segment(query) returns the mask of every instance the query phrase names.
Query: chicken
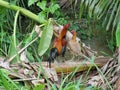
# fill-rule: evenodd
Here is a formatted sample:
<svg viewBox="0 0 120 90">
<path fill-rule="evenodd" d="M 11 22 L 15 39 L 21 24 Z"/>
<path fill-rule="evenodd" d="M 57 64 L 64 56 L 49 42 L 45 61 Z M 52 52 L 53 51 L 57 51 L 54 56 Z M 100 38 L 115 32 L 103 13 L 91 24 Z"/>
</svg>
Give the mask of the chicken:
<svg viewBox="0 0 120 90">
<path fill-rule="evenodd" d="M 66 37 L 63 37 L 62 40 L 62 47 L 61 54 L 63 58 L 64 56 L 66 51 L 67 43 Z"/>
<path fill-rule="evenodd" d="M 81 49 L 80 44 L 81 43 L 77 42 L 76 37 L 76 32 L 77 31 L 73 30 L 71 32 L 73 35 L 71 39 L 71 40 L 68 41 L 68 45 L 71 51 L 74 56 L 76 55 L 76 56 L 81 54 Z"/>
<path fill-rule="evenodd" d="M 57 56 L 61 55 L 64 56 L 65 54 L 67 42 L 66 39 L 66 35 L 67 31 L 70 26 L 69 22 L 68 24 L 64 25 L 64 26 L 60 33 L 58 37 L 54 39 L 53 45 L 50 51 L 49 58 L 48 57 L 49 68 L 51 68 L 51 62 L 54 62 L 54 60 Z"/>
</svg>

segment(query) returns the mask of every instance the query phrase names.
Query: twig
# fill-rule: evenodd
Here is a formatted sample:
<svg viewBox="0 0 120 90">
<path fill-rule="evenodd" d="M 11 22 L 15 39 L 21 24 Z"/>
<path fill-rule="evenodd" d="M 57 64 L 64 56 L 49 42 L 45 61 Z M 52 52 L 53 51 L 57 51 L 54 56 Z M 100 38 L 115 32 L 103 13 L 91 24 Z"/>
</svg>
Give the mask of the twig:
<svg viewBox="0 0 120 90">
<path fill-rule="evenodd" d="M 17 82 L 20 81 L 26 81 L 37 80 L 39 78 L 23 78 L 25 79 L 20 79 L 12 80 Z"/>
<path fill-rule="evenodd" d="M 17 55 L 21 53 L 29 46 L 39 38 L 40 37 L 37 37 L 34 39 L 28 44 L 19 51 L 18 52 L 18 53 L 13 56 L 9 59 L 8 58 L 8 62 L 11 62 Z"/>
</svg>

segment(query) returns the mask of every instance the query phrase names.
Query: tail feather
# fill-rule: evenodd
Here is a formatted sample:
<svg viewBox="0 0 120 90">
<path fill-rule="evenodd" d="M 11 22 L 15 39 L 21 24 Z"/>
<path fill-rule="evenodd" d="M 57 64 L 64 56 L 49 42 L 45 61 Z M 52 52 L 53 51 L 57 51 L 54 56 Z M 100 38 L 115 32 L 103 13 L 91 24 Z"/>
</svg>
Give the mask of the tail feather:
<svg viewBox="0 0 120 90">
<path fill-rule="evenodd" d="M 50 52 L 49 59 L 48 57 L 49 68 L 51 68 L 51 63 L 55 61 L 54 60 L 58 55 L 58 50 L 56 48 L 52 48 Z"/>
<path fill-rule="evenodd" d="M 62 57 L 64 57 L 66 50 L 66 45 L 62 47 L 61 53 Z"/>
</svg>

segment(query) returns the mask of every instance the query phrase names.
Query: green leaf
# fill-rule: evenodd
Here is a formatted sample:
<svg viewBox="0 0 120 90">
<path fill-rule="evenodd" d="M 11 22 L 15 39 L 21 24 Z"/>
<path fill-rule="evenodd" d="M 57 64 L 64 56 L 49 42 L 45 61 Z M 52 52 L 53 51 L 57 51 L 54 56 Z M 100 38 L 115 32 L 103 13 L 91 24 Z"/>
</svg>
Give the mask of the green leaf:
<svg viewBox="0 0 120 90">
<path fill-rule="evenodd" d="M 109 29 L 111 24 L 115 18 L 116 17 L 113 17 L 117 9 L 117 7 L 119 3 L 119 1 L 117 0 L 114 5 L 112 12 L 108 21 L 109 21 L 107 24 L 106 29 L 108 30 Z"/>
<path fill-rule="evenodd" d="M 105 15 L 103 23 L 103 26 L 106 27 L 108 25 L 106 25 L 108 22 L 110 14 L 111 16 L 110 12 L 113 7 L 114 7 L 115 3 L 116 0 L 112 0 L 112 1 L 109 6 L 107 10 L 104 15 Z M 113 10 L 112 9 L 112 11 L 113 11 Z"/>
<path fill-rule="evenodd" d="M 8 90 L 11 88 L 9 87 L 10 85 L 8 82 L 8 80 L 5 80 L 7 79 L 3 76 L 5 75 L 1 69 L 0 70 L 0 79 L 2 83 L 2 87 L 3 85 L 5 89 Z"/>
<path fill-rule="evenodd" d="M 35 61 L 33 56 L 32 53 L 27 50 L 26 56 L 30 62 L 34 62 Z"/>
<path fill-rule="evenodd" d="M 4 90 L 21 90 L 19 86 L 8 77 L 9 71 L 4 69 L 0 69 L 0 80 L 2 83 L 1 82 L 2 86 L 6 89 Z"/>
<path fill-rule="evenodd" d="M 50 18 L 47 24 L 42 33 L 41 40 L 40 38 L 40 43 L 38 48 L 38 52 L 41 57 L 45 52 L 46 52 L 49 47 L 52 37 L 53 33 L 53 27 L 51 21 L 51 20 Z"/>
<path fill-rule="evenodd" d="M 109 6 L 112 4 L 110 3 L 114 1 L 112 0 L 107 0 L 105 1 L 106 3 L 104 7 L 100 7 L 102 8 L 100 12 L 99 10 L 98 16 L 99 20 L 105 13 L 106 15 L 106 11 L 107 13 Z"/>
<path fill-rule="evenodd" d="M 100 0 L 93 0 L 91 3 L 89 9 L 90 7 L 91 11 L 93 11 L 95 7 L 96 3 Z"/>
<path fill-rule="evenodd" d="M 35 30 L 33 29 L 31 33 L 26 34 L 24 39 L 23 40 L 23 44 L 22 45 L 23 47 L 27 45 L 29 43 L 30 43 L 33 38 L 34 34 L 35 34 Z"/>
<path fill-rule="evenodd" d="M 115 28 L 117 24 L 120 20 L 120 4 L 116 12 L 115 18 L 113 24 L 113 28 Z"/>
<path fill-rule="evenodd" d="M 39 0 L 29 0 L 28 2 L 28 6 L 30 6 Z"/>
<path fill-rule="evenodd" d="M 40 7 L 44 12 L 46 8 L 46 1 L 41 1 L 43 2 L 39 2 L 38 1 L 37 6 Z"/>
<path fill-rule="evenodd" d="M 49 10 L 52 14 L 59 8 L 61 7 L 57 4 L 51 4 L 49 8 Z"/>
<path fill-rule="evenodd" d="M 82 1 L 80 4 L 79 16 L 79 19 L 81 19 L 83 14 L 84 7 Z"/>
<path fill-rule="evenodd" d="M 10 38 L 10 44 L 8 54 L 9 58 L 13 56 L 17 53 L 18 53 L 18 51 L 16 47 L 15 48 L 14 39 L 12 35 Z M 13 59 L 11 63 L 16 63 L 19 59 L 19 54 L 17 57 Z M 17 46 L 19 42 L 17 39 L 16 41 L 17 45 L 16 43 Z"/>
<path fill-rule="evenodd" d="M 32 89 L 35 90 L 44 90 L 45 86 L 44 84 L 41 84 L 36 86 Z"/>
<path fill-rule="evenodd" d="M 120 21 L 119 24 L 117 26 L 116 34 L 116 38 L 117 46 L 120 46 Z"/>
<path fill-rule="evenodd" d="M 18 0 L 11 0 L 10 3 L 10 4 L 15 5 L 16 5 L 17 1 Z"/>
<path fill-rule="evenodd" d="M 6 20 L 6 18 L 5 18 L 7 11 L 6 13 L 7 9 L 4 7 L 0 6 L 0 26 L 2 26 L 2 25 Z"/>
<path fill-rule="evenodd" d="M 44 11 L 41 11 L 38 16 L 39 16 L 40 20 L 41 23 L 45 22 L 46 14 Z"/>
</svg>

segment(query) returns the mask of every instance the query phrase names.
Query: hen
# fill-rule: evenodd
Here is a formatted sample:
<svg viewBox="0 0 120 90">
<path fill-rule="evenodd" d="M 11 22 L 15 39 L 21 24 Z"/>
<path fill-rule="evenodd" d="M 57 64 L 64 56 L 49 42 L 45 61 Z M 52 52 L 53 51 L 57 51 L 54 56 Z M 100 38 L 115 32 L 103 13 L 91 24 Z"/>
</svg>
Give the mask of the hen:
<svg viewBox="0 0 120 90">
<path fill-rule="evenodd" d="M 76 55 L 76 56 L 81 54 L 81 49 L 80 44 L 76 39 L 76 34 L 77 34 L 75 30 L 72 30 L 71 32 L 73 36 L 72 36 L 71 40 L 68 41 L 68 45 L 71 51 L 74 56 Z"/>
</svg>

